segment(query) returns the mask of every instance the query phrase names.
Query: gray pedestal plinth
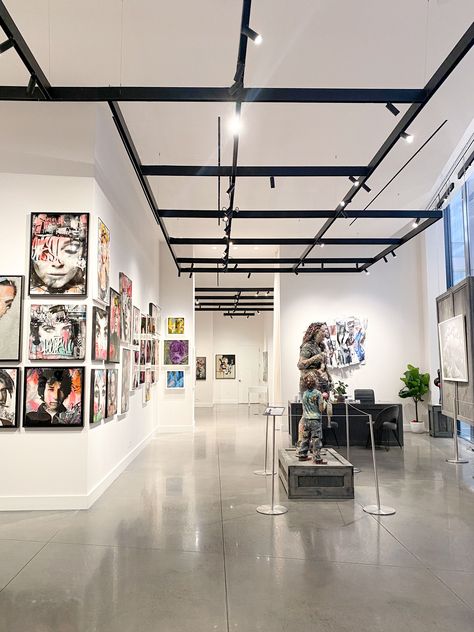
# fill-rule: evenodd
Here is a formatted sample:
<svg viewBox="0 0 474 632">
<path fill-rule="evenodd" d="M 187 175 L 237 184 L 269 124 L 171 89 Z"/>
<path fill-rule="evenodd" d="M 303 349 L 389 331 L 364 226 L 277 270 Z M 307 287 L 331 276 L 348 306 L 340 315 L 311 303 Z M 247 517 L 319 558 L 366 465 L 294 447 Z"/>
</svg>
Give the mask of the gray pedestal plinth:
<svg viewBox="0 0 474 632">
<path fill-rule="evenodd" d="M 326 465 L 313 464 L 312 460 L 300 462 L 297 457 L 295 449 L 279 449 L 279 475 L 289 499 L 354 499 L 353 466 L 333 449 L 328 449 L 323 457 L 327 461 Z"/>
</svg>

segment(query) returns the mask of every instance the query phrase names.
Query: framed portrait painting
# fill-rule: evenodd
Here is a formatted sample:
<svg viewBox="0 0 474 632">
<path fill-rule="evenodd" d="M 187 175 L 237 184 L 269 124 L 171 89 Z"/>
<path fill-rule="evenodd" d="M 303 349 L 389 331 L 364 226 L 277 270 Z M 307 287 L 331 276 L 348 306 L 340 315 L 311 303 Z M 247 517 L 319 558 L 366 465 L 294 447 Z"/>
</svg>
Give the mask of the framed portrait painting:
<svg viewBox="0 0 474 632">
<path fill-rule="evenodd" d="M 109 299 L 110 275 L 110 231 L 100 218 L 98 218 L 98 233 L 97 256 L 97 299 L 107 304 Z"/>
<path fill-rule="evenodd" d="M 133 355 L 132 384 L 131 389 L 136 390 L 139 386 L 139 381 L 140 359 L 140 353 L 137 349 L 132 351 Z"/>
<path fill-rule="evenodd" d="M 61 295 L 87 296 L 87 269 L 89 213 L 31 213 L 31 222 L 29 289 L 30 296 Z"/>
<path fill-rule="evenodd" d="M 132 340 L 132 346 L 138 346 L 140 342 L 141 324 L 141 314 L 139 308 L 133 305 L 133 317 Z"/>
<path fill-rule="evenodd" d="M 106 418 L 106 369 L 91 369 L 91 382 L 90 405 L 90 424 L 99 423 Z"/>
<path fill-rule="evenodd" d="M 123 272 L 119 272 L 119 285 L 121 304 L 121 341 L 129 344 L 131 343 L 132 321 L 132 282 Z"/>
<path fill-rule="evenodd" d="M 14 361 L 19 362 L 21 359 L 21 341 L 22 325 L 23 303 L 23 290 L 24 276 L 0 276 L 0 361 Z"/>
<path fill-rule="evenodd" d="M 150 368 L 145 369 L 145 377 L 144 398 L 144 402 L 147 403 L 151 400 L 151 382 L 152 378 L 151 374 L 152 372 Z"/>
<path fill-rule="evenodd" d="M 116 363 L 120 363 L 120 348 L 121 318 L 121 302 L 119 293 L 110 288 L 109 324 L 108 339 L 108 352 L 107 357 L 109 362 Z"/>
<path fill-rule="evenodd" d="M 169 339 L 163 341 L 164 355 L 164 359 L 163 361 L 164 365 L 188 365 L 189 361 L 189 340 L 180 339 L 168 340 Z"/>
<path fill-rule="evenodd" d="M 166 373 L 166 389 L 171 390 L 182 390 L 185 388 L 184 383 L 184 370 L 167 370 Z"/>
<path fill-rule="evenodd" d="M 108 309 L 103 309 L 93 305 L 92 332 L 92 352 L 91 354 L 92 360 L 101 361 L 106 361 L 108 353 Z"/>
<path fill-rule="evenodd" d="M 29 360 L 84 360 L 86 351 L 86 323 L 87 309 L 85 305 L 67 304 L 31 304 L 30 311 Z"/>
<path fill-rule="evenodd" d="M 23 427 L 59 427 L 70 428 L 83 426 L 84 367 L 26 367 L 24 385 L 24 406 Z"/>
<path fill-rule="evenodd" d="M 19 385 L 20 374 L 18 368 L 2 367 L 0 370 L 0 428 L 19 428 L 19 401 L 20 383 Z"/>
<path fill-rule="evenodd" d="M 118 399 L 118 369 L 107 369 L 106 381 L 107 379 L 106 416 L 108 418 L 113 416 L 117 413 Z"/>
<path fill-rule="evenodd" d="M 131 353 L 130 349 L 123 348 L 122 352 L 121 395 L 121 406 L 120 411 L 122 414 L 128 412 L 129 408 L 130 390 L 131 357 Z"/>
<path fill-rule="evenodd" d="M 236 375 L 236 358 L 235 354 L 216 354 L 216 364 L 215 371 L 216 379 L 235 379 Z"/>
<path fill-rule="evenodd" d="M 155 304 L 151 303 L 149 303 L 149 314 L 151 317 L 150 322 L 150 326 L 151 330 L 149 333 L 152 335 L 156 335 L 158 331 L 157 328 L 158 308 Z"/>
<path fill-rule="evenodd" d="M 183 335 L 185 331 L 185 321 L 184 317 L 168 317 L 167 322 L 167 331 L 168 335 Z"/>
<path fill-rule="evenodd" d="M 196 357 L 196 380 L 206 380 L 207 374 L 207 358 L 205 357 Z"/>
</svg>

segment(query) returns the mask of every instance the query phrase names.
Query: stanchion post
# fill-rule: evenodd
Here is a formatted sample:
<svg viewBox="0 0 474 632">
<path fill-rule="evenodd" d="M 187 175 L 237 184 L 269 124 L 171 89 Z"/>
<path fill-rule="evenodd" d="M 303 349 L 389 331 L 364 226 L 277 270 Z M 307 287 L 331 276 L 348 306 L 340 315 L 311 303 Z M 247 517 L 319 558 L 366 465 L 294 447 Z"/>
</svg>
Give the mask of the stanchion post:
<svg viewBox="0 0 474 632">
<path fill-rule="evenodd" d="M 347 398 L 345 401 L 346 430 L 346 460 L 350 463 L 350 437 L 349 404 Z M 353 466 L 353 473 L 360 473 L 361 469 L 357 467 Z"/>
<path fill-rule="evenodd" d="M 272 467 L 272 471 L 268 471 L 267 466 L 268 444 L 268 416 L 266 416 L 265 433 L 265 447 L 264 466 L 264 470 L 255 470 L 254 473 L 255 475 L 264 476 L 275 475 L 274 467 Z"/>
<path fill-rule="evenodd" d="M 266 515 L 280 515 L 285 513 L 289 510 L 285 506 L 281 505 L 274 505 L 275 489 L 275 480 L 276 476 L 272 476 L 271 501 L 271 505 L 262 505 L 257 507 L 256 512 Z M 272 415 L 273 422 L 272 433 L 272 469 L 275 473 L 275 465 L 276 443 L 276 419 L 275 415 Z M 267 419 L 268 421 L 268 414 Z"/>
<path fill-rule="evenodd" d="M 455 393 L 454 400 L 454 411 L 453 428 L 454 450 L 454 458 L 445 460 L 449 463 L 458 464 L 465 464 L 469 462 L 468 459 L 463 459 L 459 457 L 459 449 L 457 429 L 458 409 L 458 400 Z"/>
<path fill-rule="evenodd" d="M 380 496 L 378 476 L 377 466 L 375 452 L 375 446 L 372 415 L 368 413 L 369 421 L 369 425 L 374 472 L 374 476 L 376 492 L 376 497 L 377 505 L 367 505 L 363 507 L 364 511 L 372 515 L 391 515 L 396 513 L 395 509 L 391 507 L 381 505 L 380 500 Z"/>
</svg>

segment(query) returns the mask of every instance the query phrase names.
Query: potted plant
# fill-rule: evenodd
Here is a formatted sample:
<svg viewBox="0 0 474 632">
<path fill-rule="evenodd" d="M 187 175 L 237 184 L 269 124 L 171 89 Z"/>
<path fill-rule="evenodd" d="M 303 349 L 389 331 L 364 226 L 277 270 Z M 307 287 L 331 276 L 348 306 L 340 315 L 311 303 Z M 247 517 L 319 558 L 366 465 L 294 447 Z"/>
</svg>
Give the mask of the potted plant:
<svg viewBox="0 0 474 632">
<path fill-rule="evenodd" d="M 429 373 L 420 373 L 420 369 L 408 363 L 407 370 L 404 374 L 404 376 L 400 378 L 405 385 L 399 392 L 399 396 L 402 398 L 412 398 L 415 405 L 415 420 L 410 420 L 410 427 L 412 432 L 420 433 L 424 432 L 424 423 L 419 421 L 418 410 L 418 402 L 423 401 L 422 397 L 428 392 L 430 377 Z"/>
<path fill-rule="evenodd" d="M 336 384 L 334 388 L 334 392 L 336 393 L 336 401 L 340 402 L 344 402 L 347 392 L 348 384 L 344 383 L 343 381 L 339 380 Z"/>
</svg>

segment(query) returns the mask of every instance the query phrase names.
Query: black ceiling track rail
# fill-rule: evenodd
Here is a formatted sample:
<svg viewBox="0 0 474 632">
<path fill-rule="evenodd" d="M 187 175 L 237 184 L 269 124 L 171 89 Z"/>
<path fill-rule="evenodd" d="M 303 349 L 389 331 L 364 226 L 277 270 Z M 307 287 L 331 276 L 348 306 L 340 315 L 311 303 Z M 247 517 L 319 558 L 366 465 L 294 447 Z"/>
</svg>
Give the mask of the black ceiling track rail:
<svg viewBox="0 0 474 632">
<path fill-rule="evenodd" d="M 196 287 L 194 292 L 209 292 L 214 293 L 227 292 L 240 293 L 238 292 L 247 293 L 252 292 L 273 293 L 274 290 L 273 287 L 216 287 Z"/>
<path fill-rule="evenodd" d="M 226 272 L 227 274 L 231 274 L 235 273 L 240 274 L 244 273 L 249 274 L 259 273 L 276 274 L 295 273 L 293 268 L 282 268 L 272 267 L 268 268 L 250 267 L 244 268 L 228 268 Z M 354 268 L 345 267 L 335 268 L 328 268 L 323 263 L 321 268 L 312 268 L 302 267 L 296 272 L 301 274 L 310 273 L 357 273 L 363 270 L 362 266 Z M 215 268 L 195 268 L 181 268 L 182 274 L 189 273 L 217 273 Z M 221 265 L 225 265 L 223 261 Z"/>
<path fill-rule="evenodd" d="M 229 265 L 236 264 L 242 265 L 255 264 L 292 264 L 298 262 L 298 258 L 285 257 L 265 258 L 237 258 L 233 257 L 229 259 Z M 363 264 L 370 264 L 374 263 L 374 258 L 362 257 L 328 257 L 326 258 L 310 258 L 306 259 L 305 263 L 330 264 L 354 263 Z M 204 264 L 211 264 L 216 265 L 222 263 L 222 258 L 176 257 L 179 264 L 185 263 Z"/>
<path fill-rule="evenodd" d="M 403 243 L 401 238 L 325 238 L 319 242 L 325 245 L 393 245 L 399 246 Z M 233 245 L 303 245 L 312 243 L 312 238 L 265 238 L 232 238 Z M 174 245 L 217 245 L 226 246 L 226 238 L 186 238 L 170 237 L 170 243 Z"/>
<path fill-rule="evenodd" d="M 248 166 L 209 166 L 203 165 L 199 166 L 185 165 L 144 165 L 141 173 L 145 176 L 192 177 L 266 177 L 360 177 L 368 175 L 368 168 L 364 166 Z"/>
<path fill-rule="evenodd" d="M 328 218 L 333 216 L 334 211 L 316 210 L 256 210 L 252 211 L 236 210 L 232 219 L 321 219 Z M 347 219 L 382 219 L 399 218 L 403 219 L 432 218 L 440 219 L 442 216 L 442 211 L 423 210 L 374 210 L 370 211 L 361 210 L 357 211 L 346 211 L 345 215 Z M 167 218 L 183 218 L 216 219 L 224 217 L 224 211 L 208 210 L 196 210 L 160 209 L 159 212 L 160 217 Z"/>
</svg>

